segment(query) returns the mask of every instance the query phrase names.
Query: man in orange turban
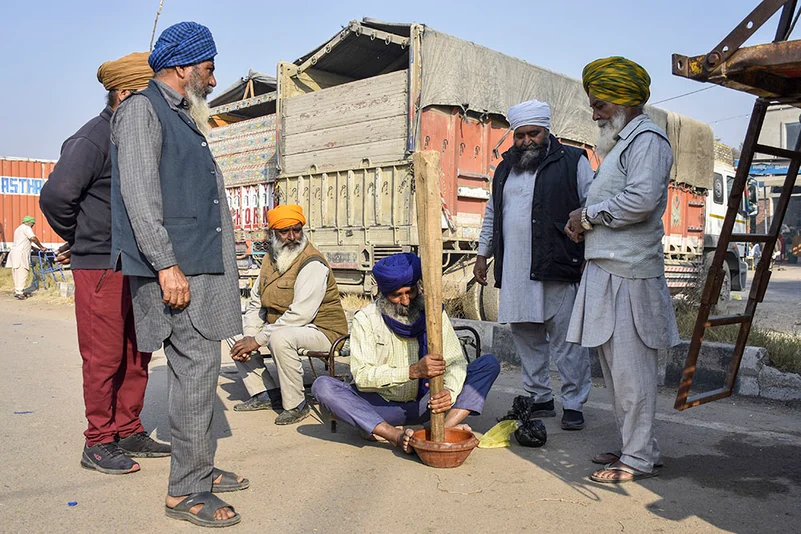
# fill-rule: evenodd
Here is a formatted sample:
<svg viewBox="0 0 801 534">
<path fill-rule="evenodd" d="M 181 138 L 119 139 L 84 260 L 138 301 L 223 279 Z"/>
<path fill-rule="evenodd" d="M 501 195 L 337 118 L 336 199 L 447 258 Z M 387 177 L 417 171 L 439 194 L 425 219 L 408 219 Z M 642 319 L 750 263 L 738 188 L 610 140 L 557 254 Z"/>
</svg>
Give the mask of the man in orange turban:
<svg viewBox="0 0 801 534">
<path fill-rule="evenodd" d="M 299 224 L 301 227 L 306 224 L 306 219 L 303 213 L 301 205 L 280 205 L 268 211 L 267 217 L 269 228 L 275 230 L 288 228 Z"/>
<path fill-rule="evenodd" d="M 147 63 L 148 53 L 134 53 L 119 59 L 103 63 L 96 75 L 108 92 L 106 108 L 63 143 L 59 160 L 40 193 L 40 206 L 50 225 L 67 243 L 59 249 L 58 262 L 71 264 L 75 287 L 75 302 L 78 342 L 83 362 L 83 389 L 87 426 L 81 465 L 105 474 L 123 474 L 138 471 L 141 466 L 133 458 L 170 456 L 171 447 L 150 439 L 139 417 L 143 406 L 151 353 L 139 350 L 136 339 L 129 279 L 121 273 L 109 269 L 111 262 L 111 180 L 110 119 L 122 100 L 134 92 L 144 88 L 153 74 Z"/>
<path fill-rule="evenodd" d="M 348 327 L 334 275 L 323 255 L 308 242 L 303 230 L 306 220 L 301 205 L 281 205 L 269 211 L 267 217 L 270 233 L 270 250 L 263 262 L 260 274 L 254 284 L 244 318 L 244 337 L 234 344 L 231 353 L 250 397 L 247 401 L 234 407 L 234 411 L 250 411 L 274 408 L 279 414 L 274 423 L 281 425 L 298 423 L 309 415 L 310 409 L 305 397 L 301 351 L 329 351 L 333 341 L 347 333 Z M 260 352 L 261 347 L 267 347 L 277 368 L 278 385 L 266 368 Z"/>
</svg>

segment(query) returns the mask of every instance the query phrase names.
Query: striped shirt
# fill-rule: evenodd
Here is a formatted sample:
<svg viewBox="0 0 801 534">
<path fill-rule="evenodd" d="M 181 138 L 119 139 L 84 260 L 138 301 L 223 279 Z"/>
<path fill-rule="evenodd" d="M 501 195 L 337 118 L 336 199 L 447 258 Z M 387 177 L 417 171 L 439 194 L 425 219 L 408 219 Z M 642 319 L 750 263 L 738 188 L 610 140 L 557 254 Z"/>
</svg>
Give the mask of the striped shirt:
<svg viewBox="0 0 801 534">
<path fill-rule="evenodd" d="M 407 402 L 416 400 L 418 392 L 418 380 L 409 378 L 409 367 L 419 361 L 417 338 L 406 338 L 398 336 L 387 327 L 376 305 L 373 303 L 355 314 L 351 326 L 351 348 L 350 367 L 356 385 L 361 392 L 378 392 L 386 401 Z M 467 371 L 467 362 L 462 352 L 461 345 L 445 312 L 443 310 L 443 354 L 446 364 L 446 370 L 444 376 L 444 386 L 451 394 L 451 399 L 454 403 L 462 389 Z"/>
</svg>

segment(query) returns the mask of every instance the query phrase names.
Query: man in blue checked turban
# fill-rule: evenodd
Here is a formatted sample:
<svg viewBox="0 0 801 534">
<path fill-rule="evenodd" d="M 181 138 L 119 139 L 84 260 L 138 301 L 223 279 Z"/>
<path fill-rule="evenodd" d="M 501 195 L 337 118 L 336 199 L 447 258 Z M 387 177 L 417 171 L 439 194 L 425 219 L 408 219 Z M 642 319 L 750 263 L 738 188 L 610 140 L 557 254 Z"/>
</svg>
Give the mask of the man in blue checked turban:
<svg viewBox="0 0 801 534">
<path fill-rule="evenodd" d="M 195 65 L 214 58 L 217 54 L 216 46 L 211 33 L 207 27 L 194 22 L 182 22 L 169 27 L 163 31 L 156 43 L 149 57 L 149 64 L 156 73 L 167 67 Z"/>
<path fill-rule="evenodd" d="M 383 438 L 409 453 L 409 442 L 413 432 L 403 425 L 417 425 L 428 421 L 431 413 L 445 413 L 445 428 L 470 428 L 462 423 L 467 416 L 481 413 L 489 390 L 500 372 L 499 362 L 491 355 L 483 355 L 468 363 L 463 355 L 460 343 L 445 312 L 437 310 L 442 316 L 443 355 L 428 354 L 424 299 L 418 287 L 421 276 L 421 261 L 415 254 L 407 253 L 393 255 L 378 261 L 372 269 L 380 294 L 374 303 L 356 313 L 351 324 L 351 373 L 354 378 L 353 386 L 327 376 L 321 376 L 313 382 L 312 393 L 337 419 L 359 428 L 366 439 Z M 430 378 L 441 375 L 444 382 L 444 391 L 432 397 L 428 388 Z"/>
<path fill-rule="evenodd" d="M 129 277 L 138 350 L 153 353 L 163 345 L 169 365 L 168 380 L 170 391 L 169 414 L 172 437 L 172 458 L 165 515 L 204 526 L 223 527 L 238 523 L 242 517 L 215 494 L 248 488 L 249 480 L 215 467 L 211 427 L 221 355 L 221 340 L 242 334 L 242 327 L 233 229 L 221 171 L 209 149 L 205 135 L 209 113 L 206 98 L 216 84 L 214 75 L 216 48 L 209 29 L 196 23 L 184 22 L 167 28 L 160 36 L 148 60 L 155 73 L 147 88 L 127 97 L 111 118 L 111 155 L 112 267 Z"/>
</svg>

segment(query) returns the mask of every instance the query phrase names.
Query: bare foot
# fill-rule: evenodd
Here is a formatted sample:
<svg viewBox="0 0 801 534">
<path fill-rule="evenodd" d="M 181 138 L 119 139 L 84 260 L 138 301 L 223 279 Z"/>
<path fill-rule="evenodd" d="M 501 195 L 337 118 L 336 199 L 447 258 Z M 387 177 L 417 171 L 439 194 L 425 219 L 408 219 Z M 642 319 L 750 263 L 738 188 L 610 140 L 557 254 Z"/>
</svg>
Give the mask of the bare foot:
<svg viewBox="0 0 801 534">
<path fill-rule="evenodd" d="M 407 453 L 412 453 L 413 451 L 410 445 L 410 441 L 414 434 L 414 431 L 410 428 L 402 428 L 398 430 L 395 438 L 391 440 L 394 445 L 400 448 Z"/>
<path fill-rule="evenodd" d="M 449 427 L 451 428 L 459 430 L 463 430 L 469 432 L 473 432 L 471 427 L 467 424 L 461 423 L 463 424 L 459 424 L 452 426 L 454 427 Z"/>
<path fill-rule="evenodd" d="M 223 507 L 216 510 L 213 518 L 218 521 L 223 521 L 234 517 L 235 513 L 228 507 Z M 171 496 L 167 496 L 165 503 L 168 508 L 173 508 L 179 504 L 189 496 L 181 496 L 175 497 Z M 203 504 L 199 504 L 189 509 L 191 514 L 197 515 L 201 509 L 206 505 Z"/>
<path fill-rule="evenodd" d="M 640 471 L 629 466 L 622 462 L 618 461 L 609 465 L 604 468 L 593 473 L 590 478 L 596 482 L 617 484 L 657 476 L 660 472 L 654 471 L 650 473 Z"/>
</svg>

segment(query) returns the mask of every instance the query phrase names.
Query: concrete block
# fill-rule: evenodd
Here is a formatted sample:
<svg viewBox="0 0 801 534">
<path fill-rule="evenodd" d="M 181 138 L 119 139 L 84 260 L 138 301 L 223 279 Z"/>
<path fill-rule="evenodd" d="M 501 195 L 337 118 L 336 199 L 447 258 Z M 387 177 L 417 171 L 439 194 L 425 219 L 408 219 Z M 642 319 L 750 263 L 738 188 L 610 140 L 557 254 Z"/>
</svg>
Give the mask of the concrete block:
<svg viewBox="0 0 801 534">
<path fill-rule="evenodd" d="M 758 377 L 764 366 L 768 355 L 767 349 L 760 347 L 753 347 L 747 346 L 744 351 L 739 370 L 739 376 L 750 377 Z"/>
<path fill-rule="evenodd" d="M 510 327 L 507 325 L 496 324 L 493 330 L 493 353 L 499 361 L 504 361 L 516 365 L 520 365 L 520 359 L 515 347 Z"/>
<path fill-rule="evenodd" d="M 768 366 L 764 366 L 759 374 L 759 392 L 761 397 L 777 400 L 797 400 L 801 399 L 801 375 L 794 373 L 784 373 L 774 368 Z"/>
<path fill-rule="evenodd" d="M 68 298 L 74 296 L 75 290 L 74 283 L 68 282 L 58 282 L 58 287 L 62 298 Z"/>
<path fill-rule="evenodd" d="M 752 376 L 738 376 L 737 380 L 735 384 L 734 393 L 739 395 L 756 397 L 760 397 L 760 386 L 758 377 Z"/>
</svg>

